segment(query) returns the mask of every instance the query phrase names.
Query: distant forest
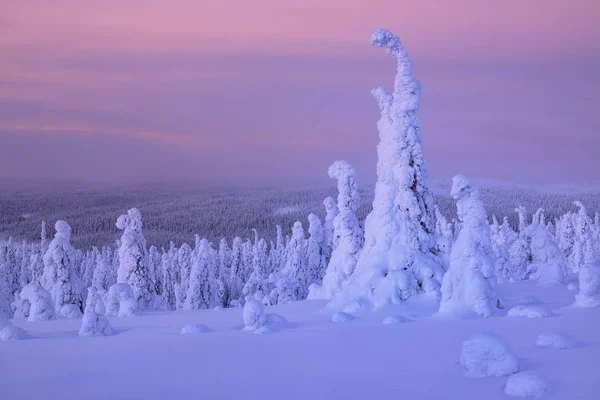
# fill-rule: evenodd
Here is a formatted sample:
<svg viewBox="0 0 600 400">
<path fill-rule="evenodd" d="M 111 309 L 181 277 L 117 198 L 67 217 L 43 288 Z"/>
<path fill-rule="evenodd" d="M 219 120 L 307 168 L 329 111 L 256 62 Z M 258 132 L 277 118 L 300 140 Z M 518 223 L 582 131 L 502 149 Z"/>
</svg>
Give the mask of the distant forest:
<svg viewBox="0 0 600 400">
<path fill-rule="evenodd" d="M 261 237 L 271 240 L 276 236 L 276 224 L 282 225 L 284 234 L 290 233 L 293 223 L 298 220 L 307 228 L 307 216 L 312 212 L 324 219 L 323 200 L 329 196 L 336 198 L 337 190 L 333 179 L 331 186 L 295 189 L 238 189 L 194 186 L 189 184 L 163 184 L 94 186 L 86 184 L 27 185 L 0 183 L 0 238 L 12 237 L 16 239 L 30 241 L 39 240 L 42 220 L 47 222 L 51 236 L 53 223 L 60 218 L 67 221 L 73 229 L 71 243 L 77 248 L 87 249 L 93 246 L 112 245 L 121 235 L 115 225 L 116 218 L 132 207 L 137 207 L 143 215 L 144 233 L 149 245 L 165 248 L 171 240 L 178 246 L 185 242 L 193 244 L 196 233 L 216 244 L 223 237 L 230 239 L 236 236 L 247 238 L 255 237 L 251 229 L 256 229 Z M 516 205 L 524 205 L 530 214 L 536 211 L 533 207 L 544 207 L 549 220 L 576 208 L 571 204 L 575 200 L 581 200 L 591 215 L 600 210 L 600 185 L 541 186 L 529 186 L 479 182 L 479 188 L 490 218 L 494 214 L 500 219 L 506 215 L 515 227 L 517 223 Z M 456 206 L 449 194 L 450 182 L 433 181 L 431 185 L 436 204 L 448 219 L 455 218 Z M 361 205 L 357 215 L 362 222 L 371 209 L 373 185 L 361 187 Z"/>
</svg>

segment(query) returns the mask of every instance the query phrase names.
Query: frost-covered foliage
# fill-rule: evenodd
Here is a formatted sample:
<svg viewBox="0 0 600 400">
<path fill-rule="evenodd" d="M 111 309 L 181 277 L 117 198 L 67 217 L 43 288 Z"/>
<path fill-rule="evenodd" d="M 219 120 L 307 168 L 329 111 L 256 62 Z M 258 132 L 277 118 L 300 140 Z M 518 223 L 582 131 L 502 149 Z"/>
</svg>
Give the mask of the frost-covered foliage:
<svg viewBox="0 0 600 400">
<path fill-rule="evenodd" d="M 486 221 L 486 211 L 479 197 L 478 191 L 467 178 L 461 175 L 456 175 L 453 180 L 452 195 L 457 201 L 458 216 L 461 222 L 461 228 L 456 241 L 452 247 L 449 269 L 444 276 L 441 289 L 442 298 L 440 305 L 440 314 L 459 317 L 472 315 L 486 317 L 491 316 L 497 308 L 501 306 L 496 290 L 495 261 L 491 243 L 491 236 L 489 227 Z"/>
<path fill-rule="evenodd" d="M 510 376 L 506 384 L 504 391 L 508 396 L 515 397 L 522 397 L 537 398 L 543 396 L 548 390 L 548 385 L 547 381 L 531 371 L 523 371 Z"/>
<path fill-rule="evenodd" d="M 270 296 L 272 303 L 275 298 L 279 304 L 283 304 L 293 301 L 306 299 L 308 292 L 308 266 L 306 256 L 307 242 L 301 221 L 297 221 L 294 225 L 291 238 L 285 249 L 286 259 L 286 263 L 276 278 L 275 287 Z"/>
<path fill-rule="evenodd" d="M 76 270 L 77 265 L 75 262 L 77 255 L 70 243 L 71 231 L 71 227 L 64 221 L 60 220 L 55 223 L 55 236 L 50 243 L 46 252 L 43 258 L 44 270 L 43 275 L 41 279 L 42 285 L 51 295 L 54 306 L 56 312 L 62 315 L 63 307 L 67 305 L 73 305 L 82 310 L 83 306 L 82 284 Z M 66 310 L 71 309 L 67 306 Z"/>
<path fill-rule="evenodd" d="M 104 303 L 101 296 L 95 287 L 90 287 L 88 290 L 88 295 L 86 300 L 86 304 L 82 321 L 81 327 L 79 331 L 79 336 L 90 336 L 94 337 L 101 336 L 109 336 L 115 334 L 105 315 L 106 311 Z"/>
<path fill-rule="evenodd" d="M 354 168 L 345 161 L 336 161 L 329 168 L 329 176 L 338 180 L 338 200 L 337 207 L 338 213 L 333 220 L 333 250 L 321 285 L 315 285 L 310 289 L 310 299 L 331 299 L 342 287 L 354 271 L 360 250 L 363 244 L 363 233 L 356 215 L 359 203 L 359 195 L 357 187 Z"/>
<path fill-rule="evenodd" d="M 106 307 L 106 315 L 110 316 L 125 317 L 133 316 L 137 310 L 137 306 L 138 304 L 132 287 L 127 283 L 116 283 L 110 287 L 107 294 Z"/>
<path fill-rule="evenodd" d="M 50 293 L 41 286 L 35 283 L 29 283 L 20 291 L 19 298 L 22 303 L 21 307 L 20 316 L 27 317 L 29 322 L 44 321 L 54 319 L 56 318 L 55 308 Z"/>
<path fill-rule="evenodd" d="M 566 260 L 563 254 L 555 243 L 552 237 L 544 225 L 538 224 L 532 224 L 525 228 L 521 233 L 527 240 L 529 247 L 528 252 L 529 256 L 525 261 L 525 266 L 524 277 L 530 279 L 535 280 L 541 284 L 547 285 L 556 284 L 562 284 L 565 280 L 568 268 Z"/>
<path fill-rule="evenodd" d="M 377 148 L 378 159 L 376 184 L 372 210 L 365 222 L 365 241 L 357 262 L 356 270 L 346 287 L 331 303 L 331 307 L 343 307 L 354 299 L 361 298 L 375 308 L 390 302 L 397 302 L 409 297 L 419 289 L 429 292 L 434 291 L 439 287 L 443 273 L 442 260 L 435 255 L 436 245 L 433 199 L 429 189 L 424 157 L 420 122 L 416 114 L 419 108 L 420 84 L 413 76 L 411 62 L 398 37 L 386 30 L 380 29 L 373 34 L 371 43 L 383 49 L 397 60 L 397 72 L 392 95 L 382 88 L 377 88 L 372 92 L 378 102 L 381 114 L 378 126 L 380 141 Z"/>
<path fill-rule="evenodd" d="M 519 370 L 519 362 L 517 358 L 504 340 L 495 334 L 485 333 L 476 335 L 467 340 L 463 344 L 460 359 L 460 363 L 467 371 L 470 376 L 477 377 L 492 377 L 512 375 Z"/>
<path fill-rule="evenodd" d="M 141 310 L 151 310 L 155 305 L 155 288 L 151 279 L 151 272 L 148 266 L 148 250 L 146 246 L 146 241 L 142 232 L 142 218 L 141 214 L 137 208 L 131 208 L 126 214 L 119 216 L 116 224 L 117 228 L 123 230 L 118 252 L 119 260 L 119 267 L 117 273 L 117 282 L 122 283 L 128 283 L 132 287 L 137 304 L 137 307 Z"/>
<path fill-rule="evenodd" d="M 216 268 L 216 261 L 215 252 L 206 239 L 202 239 L 199 245 L 198 253 L 190 275 L 190 284 L 187 292 L 186 299 L 183 305 L 183 310 L 188 310 L 207 309 L 214 305 L 214 301 L 216 297 L 216 290 L 213 273 Z"/>
</svg>

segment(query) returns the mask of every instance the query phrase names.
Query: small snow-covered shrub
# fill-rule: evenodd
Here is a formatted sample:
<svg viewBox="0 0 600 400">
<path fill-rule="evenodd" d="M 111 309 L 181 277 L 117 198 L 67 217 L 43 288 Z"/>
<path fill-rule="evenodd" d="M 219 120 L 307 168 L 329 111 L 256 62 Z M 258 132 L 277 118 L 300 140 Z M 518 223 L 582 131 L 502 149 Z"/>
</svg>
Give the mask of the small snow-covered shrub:
<svg viewBox="0 0 600 400">
<path fill-rule="evenodd" d="M 505 387 L 505 392 L 508 396 L 515 397 L 531 397 L 535 398 L 543 396 L 548 391 L 548 384 L 544 379 L 529 371 L 523 371 L 510 376 Z"/>
<path fill-rule="evenodd" d="M 188 324 L 181 328 L 181 335 L 192 335 L 207 332 L 211 332 L 211 329 L 206 326 L 207 325 L 199 324 Z"/>
<path fill-rule="evenodd" d="M 517 305 L 508 311 L 508 316 L 513 317 L 541 318 L 547 318 L 553 316 L 552 312 L 540 305 Z"/>
<path fill-rule="evenodd" d="M 506 376 L 516 373 L 519 369 L 519 363 L 517 358 L 512 352 L 503 339 L 498 336 L 493 334 L 486 333 L 476 335 L 465 341 L 462 346 L 462 350 L 460 360 L 460 364 L 465 367 L 471 376 L 478 377 L 485 377 Z"/>
<path fill-rule="evenodd" d="M 267 320 L 262 303 L 255 299 L 249 299 L 244 306 L 243 311 L 243 319 L 245 327 L 244 329 L 259 332 L 265 327 Z"/>
<path fill-rule="evenodd" d="M 29 305 L 29 311 L 28 322 L 44 321 L 54 319 L 55 319 L 54 305 L 50 293 L 38 284 L 34 283 L 30 283 L 24 286 L 19 295 L 20 299 L 28 303 Z"/>
<path fill-rule="evenodd" d="M 579 307 L 595 307 L 600 306 L 600 265 L 593 262 L 582 267 L 579 272 L 579 292 L 576 296 L 576 300 L 575 305 Z"/>
<path fill-rule="evenodd" d="M 351 321 L 355 319 L 356 318 L 352 315 L 348 313 L 344 312 L 337 312 L 332 315 L 331 321 L 337 323 L 343 323 Z"/>
<path fill-rule="evenodd" d="M 77 305 L 73 304 L 65 304 L 65 305 L 61 307 L 59 314 L 61 317 L 70 318 L 78 318 L 82 317 L 82 315 L 81 311 Z"/>
<path fill-rule="evenodd" d="M 0 329 L 0 341 L 17 340 L 26 339 L 27 335 L 23 329 L 19 327 L 9 324 Z"/>
<path fill-rule="evenodd" d="M 101 297 L 96 288 L 90 287 L 88 290 L 88 294 L 81 327 L 79 332 L 79 336 L 109 336 L 115 334 L 105 315 L 106 309 Z"/>
<path fill-rule="evenodd" d="M 390 324 L 395 324 L 412 322 L 412 320 L 400 315 L 396 315 L 398 316 L 391 316 L 387 317 L 383 320 L 383 324 L 387 325 Z"/>
<path fill-rule="evenodd" d="M 107 310 L 106 314 L 109 316 L 128 317 L 135 315 L 137 303 L 134 294 L 133 288 L 127 283 L 116 283 L 109 288 L 107 299 Z"/>
<path fill-rule="evenodd" d="M 535 346 L 553 349 L 567 349 L 576 347 L 577 343 L 572 337 L 566 334 L 558 333 L 543 333 L 538 336 L 538 338 Z"/>
</svg>

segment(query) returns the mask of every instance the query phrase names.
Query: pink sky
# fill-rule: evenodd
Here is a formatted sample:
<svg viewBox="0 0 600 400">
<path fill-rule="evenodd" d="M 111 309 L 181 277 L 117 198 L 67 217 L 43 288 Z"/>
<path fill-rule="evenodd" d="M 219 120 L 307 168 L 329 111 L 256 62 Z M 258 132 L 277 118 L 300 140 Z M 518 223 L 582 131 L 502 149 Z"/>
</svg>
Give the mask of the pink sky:
<svg viewBox="0 0 600 400">
<path fill-rule="evenodd" d="M 524 182 L 550 182 L 597 179 L 600 160 L 600 1 L 529 0 L 371 1 L 192 0 L 170 1 L 147 0 L 90 2 L 42 0 L 4 4 L 0 9 L 0 178 L 119 180 L 191 179 L 232 183 L 327 183 L 326 168 L 335 159 L 345 159 L 356 166 L 363 181 L 375 180 L 378 108 L 368 92 L 372 87 L 392 84 L 395 64 L 388 56 L 368 45 L 371 32 L 382 26 L 399 34 L 414 62 L 414 72 L 423 85 L 421 116 L 430 176 L 443 179 L 460 172 L 474 177 Z"/>
</svg>

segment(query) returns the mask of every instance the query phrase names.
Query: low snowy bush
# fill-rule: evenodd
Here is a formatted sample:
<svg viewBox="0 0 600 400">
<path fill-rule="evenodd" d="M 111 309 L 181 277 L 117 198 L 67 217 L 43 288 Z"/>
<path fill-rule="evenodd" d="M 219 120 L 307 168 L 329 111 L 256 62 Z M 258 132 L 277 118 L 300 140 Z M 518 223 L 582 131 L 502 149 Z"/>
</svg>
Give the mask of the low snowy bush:
<svg viewBox="0 0 600 400">
<path fill-rule="evenodd" d="M 511 317 L 541 318 L 547 318 L 553 316 L 552 312 L 540 305 L 517 305 L 508 311 L 508 316 Z"/>
<path fill-rule="evenodd" d="M 387 317 L 383 320 L 383 324 L 388 325 L 388 324 L 392 324 L 405 323 L 412 322 L 412 320 L 400 315 L 396 315 L 398 316 L 391 316 Z"/>
<path fill-rule="evenodd" d="M 544 379 L 529 371 L 524 371 L 512 375 L 508 380 L 504 390 L 507 395 L 513 397 L 531 397 L 535 398 L 543 396 L 548 391 L 548 384 Z"/>
<path fill-rule="evenodd" d="M 115 334 L 105 315 L 106 311 L 105 306 L 100 295 L 95 287 L 90 287 L 88 290 L 88 294 L 81 327 L 79 332 L 79 336 L 109 336 Z"/>
<path fill-rule="evenodd" d="M 82 315 L 81 311 L 77 305 L 73 304 L 65 304 L 65 305 L 61 307 L 59 314 L 61 317 L 70 318 L 78 318 L 82 317 Z"/>
<path fill-rule="evenodd" d="M 581 268 L 579 272 L 579 292 L 576 296 L 576 300 L 575 305 L 581 307 L 595 307 L 600 306 L 600 265 L 594 263 L 590 263 Z"/>
<path fill-rule="evenodd" d="M 116 283 L 109 288 L 107 299 L 107 316 L 128 317 L 135 315 L 136 308 L 137 304 L 132 287 L 127 283 Z"/>
<path fill-rule="evenodd" d="M 355 319 L 356 318 L 352 315 L 348 313 L 344 312 L 337 312 L 332 315 L 331 321 L 337 323 L 342 323 L 351 321 Z"/>
<path fill-rule="evenodd" d="M 50 293 L 38 284 L 34 283 L 29 283 L 23 287 L 19 295 L 21 301 L 27 302 L 29 304 L 28 308 L 29 312 L 28 319 L 29 322 L 43 321 L 55 319 L 54 305 Z"/>
<path fill-rule="evenodd" d="M 566 334 L 558 333 L 543 333 L 538 336 L 538 338 L 535 346 L 553 349 L 568 349 L 573 348 L 577 346 L 577 342 L 570 336 Z"/>
<path fill-rule="evenodd" d="M 262 303 L 255 299 L 249 299 L 244 306 L 243 311 L 243 319 L 245 327 L 244 329 L 259 332 L 266 330 L 267 317 L 266 317 Z"/>
<path fill-rule="evenodd" d="M 476 377 L 485 377 L 506 376 L 516 373 L 519 369 L 519 361 L 502 338 L 493 334 L 486 333 L 474 336 L 464 342 L 462 348 L 460 360 L 460 364 L 465 367 L 470 375 Z"/>
<path fill-rule="evenodd" d="M 15 326 L 11 324 L 9 324 L 0 329 L 0 341 L 19 340 L 27 338 L 27 335 L 23 329 L 19 327 Z"/>
<path fill-rule="evenodd" d="M 207 325 L 199 324 L 188 324 L 181 328 L 181 335 L 192 335 L 207 332 L 211 332 L 211 329 L 206 326 Z"/>
</svg>

